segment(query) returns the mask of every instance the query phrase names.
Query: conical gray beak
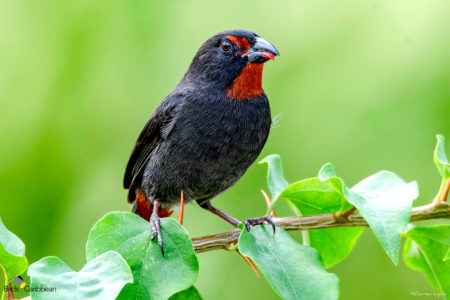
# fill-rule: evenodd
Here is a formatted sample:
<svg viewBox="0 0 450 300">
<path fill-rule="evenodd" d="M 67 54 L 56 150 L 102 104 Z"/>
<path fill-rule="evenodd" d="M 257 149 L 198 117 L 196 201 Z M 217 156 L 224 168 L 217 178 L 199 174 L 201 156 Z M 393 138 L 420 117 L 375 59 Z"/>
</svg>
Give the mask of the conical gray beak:
<svg viewBox="0 0 450 300">
<path fill-rule="evenodd" d="M 257 37 L 253 46 L 243 55 L 247 56 L 250 62 L 259 63 L 263 63 L 271 59 L 273 60 L 275 56 L 279 55 L 279 53 L 275 47 L 270 43 L 266 40 L 260 37 Z"/>
</svg>

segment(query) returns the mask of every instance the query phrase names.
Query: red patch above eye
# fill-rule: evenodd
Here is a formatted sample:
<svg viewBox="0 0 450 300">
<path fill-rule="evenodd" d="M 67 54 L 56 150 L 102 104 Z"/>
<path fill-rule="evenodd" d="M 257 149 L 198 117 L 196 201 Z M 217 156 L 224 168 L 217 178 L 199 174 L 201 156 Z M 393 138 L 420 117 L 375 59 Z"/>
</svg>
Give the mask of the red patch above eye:
<svg viewBox="0 0 450 300">
<path fill-rule="evenodd" d="M 250 44 L 246 38 L 242 38 L 233 36 L 227 35 L 227 38 L 231 41 L 236 45 L 240 47 L 243 51 L 244 52 L 250 49 Z"/>
</svg>

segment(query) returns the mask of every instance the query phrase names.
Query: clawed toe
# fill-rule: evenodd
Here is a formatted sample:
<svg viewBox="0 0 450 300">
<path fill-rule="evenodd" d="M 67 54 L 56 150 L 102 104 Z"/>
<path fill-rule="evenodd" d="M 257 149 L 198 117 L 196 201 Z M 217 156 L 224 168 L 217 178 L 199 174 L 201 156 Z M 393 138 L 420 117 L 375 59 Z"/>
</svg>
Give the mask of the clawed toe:
<svg viewBox="0 0 450 300">
<path fill-rule="evenodd" d="M 152 214 L 151 218 L 150 219 L 150 224 L 152 231 L 152 236 L 151 240 L 153 241 L 157 236 L 158 242 L 158 244 L 161 250 L 162 256 L 164 256 L 164 252 L 163 243 L 160 225 L 160 219 L 156 214 Z"/>
<path fill-rule="evenodd" d="M 272 219 L 268 216 L 262 216 L 264 217 L 256 218 L 250 218 L 246 221 L 243 222 L 245 226 L 247 231 L 250 231 L 251 228 L 256 225 L 261 225 L 265 223 L 271 224 L 273 229 L 273 233 L 275 234 L 276 228 L 276 226 Z"/>
</svg>

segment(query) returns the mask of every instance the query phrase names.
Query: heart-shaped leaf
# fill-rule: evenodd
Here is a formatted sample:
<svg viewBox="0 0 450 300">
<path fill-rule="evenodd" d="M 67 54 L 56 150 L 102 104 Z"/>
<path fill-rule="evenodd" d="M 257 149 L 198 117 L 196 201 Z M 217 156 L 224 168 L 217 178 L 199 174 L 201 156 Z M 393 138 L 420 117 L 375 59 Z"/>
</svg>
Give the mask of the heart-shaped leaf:
<svg viewBox="0 0 450 300">
<path fill-rule="evenodd" d="M 280 194 L 280 198 L 287 199 L 300 210 L 301 214 L 306 216 L 329 213 L 333 213 L 343 209 L 348 209 L 352 206 L 347 202 L 343 200 L 343 195 L 336 190 L 330 182 L 322 181 L 317 178 L 312 178 L 293 183 Z M 318 250 L 321 256 L 325 267 L 328 268 L 347 257 L 353 248 L 364 229 L 363 227 L 343 228 L 333 228 L 308 231 L 311 246 Z"/>
<path fill-rule="evenodd" d="M 202 298 L 200 294 L 197 289 L 193 286 L 191 286 L 191 287 L 187 289 L 177 293 L 173 295 L 168 299 L 170 300 L 202 300 Z"/>
<path fill-rule="evenodd" d="M 436 147 L 434 153 L 434 161 L 437 168 L 443 179 L 444 180 L 446 180 L 450 178 L 450 165 L 446 155 L 444 146 L 445 142 L 445 139 L 443 135 L 436 135 L 437 141 Z"/>
<path fill-rule="evenodd" d="M 346 186 L 342 179 L 335 175 L 334 167 L 330 164 L 326 164 L 319 172 L 319 179 L 330 182 L 338 192 L 342 194 L 346 200 L 356 207 L 367 222 L 394 264 L 398 264 L 398 255 L 400 247 L 401 232 L 409 222 L 413 200 L 417 198 L 418 194 L 418 188 L 416 182 L 405 183 L 402 179 L 392 172 L 386 171 L 381 171 L 361 181 L 351 189 Z"/>
<path fill-rule="evenodd" d="M 134 283 L 126 285 L 117 299 L 167 299 L 174 294 L 184 290 L 193 285 L 198 275 L 198 262 L 189 236 L 185 229 L 173 219 L 167 218 L 161 219 L 161 228 L 164 244 L 165 256 L 162 255 L 156 240 L 151 241 L 151 228 L 148 222 L 133 213 L 115 212 L 108 214 L 95 224 L 89 235 L 87 245 L 87 259 L 90 260 L 104 252 L 111 250 L 116 250 L 122 255 L 133 271 Z"/>
<path fill-rule="evenodd" d="M 28 266 L 28 262 L 25 256 L 25 246 L 21 240 L 14 234 L 7 229 L 2 222 L 0 217 L 0 265 L 2 265 L 6 272 L 7 278 L 10 280 L 12 280 L 17 276 L 25 272 Z"/>
<path fill-rule="evenodd" d="M 131 271 L 125 260 L 116 251 L 109 251 L 90 261 L 78 272 L 74 271 L 66 265 L 63 261 L 56 257 L 46 257 L 31 265 L 28 270 L 28 273 L 31 278 L 31 295 L 33 300 L 74 299 L 115 299 L 124 285 L 133 281 Z"/>
<path fill-rule="evenodd" d="M 446 295 L 450 295 L 450 261 L 443 259 L 446 255 L 450 246 L 450 225 L 436 225 L 438 226 L 416 227 L 408 230 L 406 234 L 407 238 L 404 248 L 404 260 L 407 265 L 414 270 L 418 270 L 426 274 L 428 280 L 433 287 L 439 291 L 443 291 Z"/>
<path fill-rule="evenodd" d="M 242 230 L 238 244 L 239 250 L 242 254 L 251 258 L 262 272 L 274 290 L 284 299 L 337 299 L 339 292 L 339 281 L 336 275 L 327 272 L 324 268 L 317 251 L 310 247 L 301 245 L 291 238 L 289 234 L 279 227 L 274 235 L 271 226 L 257 226 L 252 228 L 250 232 L 245 231 L 242 224 L 239 226 Z"/>
</svg>

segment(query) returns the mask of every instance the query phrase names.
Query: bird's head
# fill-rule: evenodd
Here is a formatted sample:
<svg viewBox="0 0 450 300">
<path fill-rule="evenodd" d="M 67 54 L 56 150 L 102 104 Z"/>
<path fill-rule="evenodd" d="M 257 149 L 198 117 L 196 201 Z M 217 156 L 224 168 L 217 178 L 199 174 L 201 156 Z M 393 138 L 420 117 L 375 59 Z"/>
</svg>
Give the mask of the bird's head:
<svg viewBox="0 0 450 300">
<path fill-rule="evenodd" d="M 252 31 L 244 30 L 231 30 L 219 33 L 211 37 L 201 46 L 194 58 L 183 80 L 196 84 L 206 84 L 211 87 L 225 91 L 230 99 L 239 99 L 243 100 L 256 97 L 263 93 L 261 84 L 263 64 L 279 54 L 276 48 L 270 43 Z"/>
</svg>

